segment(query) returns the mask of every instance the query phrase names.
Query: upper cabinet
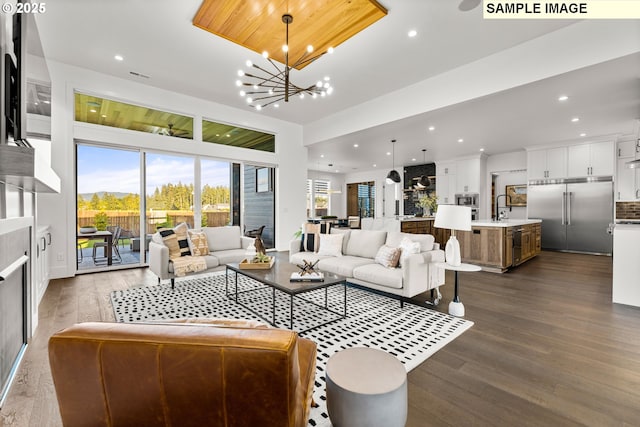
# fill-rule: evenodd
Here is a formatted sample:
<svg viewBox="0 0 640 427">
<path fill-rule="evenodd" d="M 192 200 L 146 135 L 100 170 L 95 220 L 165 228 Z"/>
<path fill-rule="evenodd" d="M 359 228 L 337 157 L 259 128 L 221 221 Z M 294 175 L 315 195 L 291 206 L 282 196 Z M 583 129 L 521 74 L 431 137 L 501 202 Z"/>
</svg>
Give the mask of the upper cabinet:
<svg viewBox="0 0 640 427">
<path fill-rule="evenodd" d="M 455 193 L 481 193 L 482 171 L 483 157 L 448 161 L 442 162 L 436 162 L 436 193 L 438 197 L 438 203 L 443 204 L 455 204 Z"/>
<path fill-rule="evenodd" d="M 455 204 L 456 180 L 456 161 L 449 161 L 447 162 L 436 162 L 436 196 L 437 194 L 439 204 Z"/>
<path fill-rule="evenodd" d="M 528 151 L 527 160 L 528 179 L 536 179 L 559 178 L 567 177 L 567 147 L 556 147 L 558 148 L 532 150 Z"/>
<path fill-rule="evenodd" d="M 636 139 L 618 142 L 617 159 L 616 192 L 616 200 L 621 201 L 628 201 L 640 199 L 640 169 L 636 168 L 631 169 L 627 165 L 627 163 L 636 159 L 640 159 L 640 141 Z"/>
<path fill-rule="evenodd" d="M 480 193 L 480 179 L 481 159 L 468 159 L 466 160 L 461 160 L 457 161 L 456 170 L 456 193 Z"/>
<path fill-rule="evenodd" d="M 615 167 L 614 148 L 614 144 L 612 140 L 606 142 L 602 142 L 578 145 L 568 147 L 568 177 L 603 176 L 610 176 L 614 174 Z"/>
</svg>

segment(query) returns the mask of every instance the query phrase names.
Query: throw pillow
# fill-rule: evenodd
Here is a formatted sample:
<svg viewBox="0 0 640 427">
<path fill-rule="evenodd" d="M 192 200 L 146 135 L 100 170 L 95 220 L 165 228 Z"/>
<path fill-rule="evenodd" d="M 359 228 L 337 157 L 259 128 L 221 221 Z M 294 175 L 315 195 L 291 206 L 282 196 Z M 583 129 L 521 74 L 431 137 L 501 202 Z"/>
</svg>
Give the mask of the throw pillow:
<svg viewBox="0 0 640 427">
<path fill-rule="evenodd" d="M 399 265 L 404 265 L 406 259 L 411 255 L 420 253 L 420 242 L 415 242 L 408 238 L 409 237 L 404 237 L 401 241 L 399 247 L 401 250 Z"/>
<path fill-rule="evenodd" d="M 165 246 L 169 249 L 169 258 L 171 259 L 180 258 L 180 248 L 177 239 L 177 237 L 173 229 L 159 229 L 159 233 Z"/>
<path fill-rule="evenodd" d="M 209 255 L 209 251 L 206 234 L 202 231 L 188 230 L 188 242 L 190 251 L 193 256 L 202 256 Z"/>
<path fill-rule="evenodd" d="M 398 265 L 400 256 L 402 252 L 400 248 L 395 248 L 390 246 L 385 245 L 381 246 L 376 255 L 374 261 L 379 264 L 383 265 L 384 267 L 391 268 L 396 268 Z"/>
<path fill-rule="evenodd" d="M 158 230 L 163 240 L 163 243 L 168 247 L 170 252 L 169 254 L 170 260 L 178 257 L 191 255 L 188 242 L 187 233 L 188 227 L 186 223 L 182 223 L 172 229 L 164 229 L 162 228 Z"/>
<path fill-rule="evenodd" d="M 188 228 L 187 224 L 183 222 L 175 227 L 173 229 L 176 235 L 177 239 L 180 249 L 180 256 L 187 256 L 191 255 L 188 242 Z"/>
<path fill-rule="evenodd" d="M 302 227 L 303 232 L 300 247 L 300 251 L 305 252 L 317 252 L 319 247 L 319 242 L 320 234 L 324 233 L 329 234 L 331 227 L 331 223 L 313 224 L 315 223 L 305 223 Z"/>
<path fill-rule="evenodd" d="M 318 253 L 318 255 L 324 255 L 342 257 L 342 246 L 343 234 L 320 234 L 320 243 Z"/>
</svg>

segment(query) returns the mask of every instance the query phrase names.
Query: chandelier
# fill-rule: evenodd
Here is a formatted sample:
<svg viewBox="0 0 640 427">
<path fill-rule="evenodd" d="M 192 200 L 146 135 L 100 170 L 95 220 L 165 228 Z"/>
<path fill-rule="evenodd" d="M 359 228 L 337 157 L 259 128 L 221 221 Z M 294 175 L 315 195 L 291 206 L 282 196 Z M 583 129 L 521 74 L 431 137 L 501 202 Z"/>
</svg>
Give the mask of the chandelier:
<svg viewBox="0 0 640 427">
<path fill-rule="evenodd" d="M 313 98 L 324 97 L 333 93 L 333 88 L 329 82 L 331 78 L 327 77 L 307 87 L 300 87 L 291 82 L 290 77 L 291 69 L 302 65 L 306 65 L 316 60 L 327 53 L 333 53 L 333 47 L 313 57 L 313 45 L 308 45 L 305 53 L 294 63 L 290 66 L 288 53 L 289 37 L 289 24 L 293 22 L 293 17 L 289 14 L 284 14 L 281 19 L 286 26 L 285 43 L 282 47 L 285 61 L 283 68 L 272 59 L 266 51 L 261 54 L 273 67 L 274 71 L 255 64 L 248 60 L 246 64 L 250 71 L 239 70 L 237 75 L 241 78 L 236 81 L 236 86 L 241 87 L 240 95 L 245 98 L 248 104 L 258 110 L 268 106 L 279 107 L 278 102 L 283 101 L 288 102 L 290 97 L 297 96 L 302 99 L 307 95 Z"/>
</svg>

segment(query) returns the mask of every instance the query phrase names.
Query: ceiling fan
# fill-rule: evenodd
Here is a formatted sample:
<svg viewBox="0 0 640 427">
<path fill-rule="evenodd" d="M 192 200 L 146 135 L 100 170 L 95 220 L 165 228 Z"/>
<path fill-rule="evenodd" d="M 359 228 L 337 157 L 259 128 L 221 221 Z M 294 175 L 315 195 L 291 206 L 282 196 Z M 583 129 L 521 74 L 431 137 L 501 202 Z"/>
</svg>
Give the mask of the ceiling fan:
<svg viewBox="0 0 640 427">
<path fill-rule="evenodd" d="M 463 1 L 459 4 L 458 9 L 461 11 L 469 11 L 479 6 L 482 0 L 461 0 Z"/>
<path fill-rule="evenodd" d="M 163 130 L 159 132 L 159 134 L 176 137 L 184 138 L 188 138 L 188 131 L 186 131 L 178 129 L 173 130 L 174 124 L 170 123 L 168 123 L 167 127 L 169 128 L 167 129 L 163 129 Z"/>
</svg>

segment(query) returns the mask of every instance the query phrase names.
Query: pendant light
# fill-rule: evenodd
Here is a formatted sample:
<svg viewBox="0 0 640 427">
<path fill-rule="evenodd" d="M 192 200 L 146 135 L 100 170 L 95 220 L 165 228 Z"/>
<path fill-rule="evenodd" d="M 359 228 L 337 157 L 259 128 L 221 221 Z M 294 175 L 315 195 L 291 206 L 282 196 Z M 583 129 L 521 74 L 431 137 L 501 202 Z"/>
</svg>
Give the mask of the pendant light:
<svg viewBox="0 0 640 427">
<path fill-rule="evenodd" d="M 419 188 L 425 188 L 430 186 L 431 182 L 428 176 L 426 175 L 422 175 L 416 185 Z M 426 164 L 426 149 L 422 149 L 423 155 L 423 165 Z"/>
<path fill-rule="evenodd" d="M 392 169 L 388 174 L 386 178 L 386 183 L 389 184 L 399 183 L 401 180 L 401 178 L 397 170 L 395 170 L 395 144 L 396 140 L 395 139 L 391 140 L 393 156 L 392 159 Z"/>
</svg>

